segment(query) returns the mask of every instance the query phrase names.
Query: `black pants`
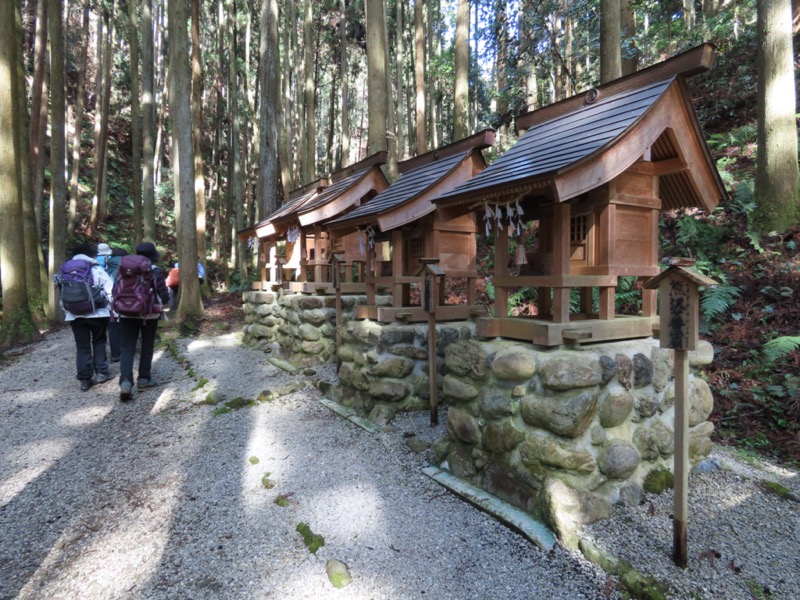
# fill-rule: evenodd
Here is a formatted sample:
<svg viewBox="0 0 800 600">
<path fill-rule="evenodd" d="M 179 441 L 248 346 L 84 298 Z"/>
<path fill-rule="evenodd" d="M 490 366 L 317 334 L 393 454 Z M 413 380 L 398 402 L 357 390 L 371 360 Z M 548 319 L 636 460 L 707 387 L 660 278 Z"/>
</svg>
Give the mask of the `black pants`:
<svg viewBox="0 0 800 600">
<path fill-rule="evenodd" d="M 127 381 L 134 384 L 133 367 L 137 341 L 141 332 L 141 347 L 138 370 L 138 379 L 150 379 L 155 340 L 158 323 L 158 319 L 148 319 L 126 318 L 119 318 L 120 340 L 120 382 Z"/>
<path fill-rule="evenodd" d="M 77 379 L 82 380 L 90 380 L 95 373 L 108 374 L 108 359 L 106 350 L 108 317 L 83 318 L 79 317 L 70 322 L 76 345 L 76 357 Z"/>
<path fill-rule="evenodd" d="M 108 325 L 108 337 L 110 349 L 110 355 L 112 360 L 119 360 L 120 354 L 120 335 L 119 320 L 114 321 L 110 321 Z"/>
</svg>

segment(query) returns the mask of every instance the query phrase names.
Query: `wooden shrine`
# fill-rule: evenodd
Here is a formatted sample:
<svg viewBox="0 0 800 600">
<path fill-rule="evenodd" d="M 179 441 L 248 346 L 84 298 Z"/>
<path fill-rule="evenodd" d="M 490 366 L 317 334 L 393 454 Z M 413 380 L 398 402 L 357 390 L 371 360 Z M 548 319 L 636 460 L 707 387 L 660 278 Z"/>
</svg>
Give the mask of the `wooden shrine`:
<svg viewBox="0 0 800 600">
<path fill-rule="evenodd" d="M 325 222 L 357 209 L 387 188 L 389 184 L 380 167 L 387 161 L 387 153 L 382 151 L 330 175 L 330 185 L 315 198 L 301 206 L 293 216 L 299 231 L 300 261 L 297 280 L 289 284 L 290 291 L 296 292 L 329 294 L 334 293 L 331 268 L 331 253 L 342 253 L 344 278 L 341 283 L 341 292 L 346 293 L 365 293 L 366 285 L 363 276 L 366 259 L 366 250 L 357 233 L 332 238 L 324 226 Z M 361 274 L 360 278 L 353 275 L 354 270 Z"/>
<path fill-rule="evenodd" d="M 288 282 L 296 278 L 300 263 L 300 249 L 296 242 L 295 232 L 291 228 L 291 221 L 283 218 L 294 214 L 301 206 L 314 200 L 328 185 L 327 179 L 321 179 L 292 191 L 284 204 L 264 220 L 238 232 L 240 239 L 256 238 L 259 245 L 259 263 L 261 270 L 260 281 L 253 283 L 252 289 L 261 290 L 276 290 L 288 286 Z"/>
<path fill-rule="evenodd" d="M 453 189 L 482 171 L 486 165 L 480 150 L 492 146 L 494 138 L 493 130 L 485 130 L 466 139 L 399 163 L 400 178 L 367 204 L 342 217 L 326 222 L 332 236 L 361 236 L 368 250 L 366 285 L 367 305 L 356 307 L 355 317 L 372 319 L 384 322 L 418 322 L 428 320 L 428 315 L 417 298 L 422 290 L 425 266 L 434 258 L 447 277 L 467 279 L 467 304 L 446 304 L 444 285 L 438 286 L 436 320 L 460 320 L 485 314 L 484 308 L 475 302 L 476 266 L 476 220 L 474 214 L 464 213 L 449 219 L 441 219 L 431 200 Z M 391 307 L 376 305 L 376 294 L 384 289 L 392 293 Z"/>
<path fill-rule="evenodd" d="M 445 220 L 478 211 L 495 234 L 495 317 L 478 319 L 477 335 L 525 340 L 544 346 L 623 339 L 651 336 L 657 317 L 655 290 L 642 291 L 642 310 L 639 316 L 615 316 L 615 292 L 620 276 L 647 278 L 658 275 L 658 224 L 660 211 L 694 207 L 711 212 L 726 194 L 694 111 L 685 78 L 712 68 L 714 45 L 705 44 L 651 67 L 541 109 L 517 117 L 517 127 L 526 132 L 513 147 L 479 175 L 434 201 Z M 508 271 L 510 238 L 521 231 L 520 225 L 535 221 L 537 248 L 531 253 L 520 253 L 520 275 L 511 277 Z M 537 314 L 534 318 L 508 317 L 508 298 L 513 289 L 524 287 L 537 289 Z M 578 312 L 570 311 L 571 301 L 579 306 Z"/>
<path fill-rule="evenodd" d="M 357 235 L 341 237 L 334 241 L 323 228 L 322 221 L 339 216 L 359 206 L 389 186 L 380 168 L 386 162 L 387 152 L 379 152 L 365 159 L 291 193 L 288 201 L 265 220 L 238 233 L 241 238 L 257 237 L 260 245 L 259 263 L 263 266 L 261 281 L 254 284 L 252 288 L 264 290 L 282 288 L 295 292 L 314 293 L 332 293 L 330 259 L 331 251 L 342 252 L 347 263 L 363 269 L 366 257 Z M 346 292 L 366 292 L 362 274 L 360 285 L 352 285 L 352 277 L 343 285 Z"/>
</svg>

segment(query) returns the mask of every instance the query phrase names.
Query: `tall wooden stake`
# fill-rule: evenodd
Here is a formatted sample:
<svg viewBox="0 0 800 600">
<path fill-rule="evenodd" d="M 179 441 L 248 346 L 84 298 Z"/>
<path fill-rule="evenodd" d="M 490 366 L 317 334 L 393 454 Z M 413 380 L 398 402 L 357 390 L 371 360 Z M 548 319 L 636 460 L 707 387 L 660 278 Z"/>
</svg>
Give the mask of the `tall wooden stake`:
<svg viewBox="0 0 800 600">
<path fill-rule="evenodd" d="M 689 363 L 687 350 L 675 350 L 675 364 L 674 368 L 675 388 L 675 443 L 674 466 L 673 557 L 675 564 L 682 568 L 686 568 L 688 564 L 687 537 L 688 527 L 688 485 L 689 463 L 689 411 L 688 407 L 689 391 Z"/>
</svg>

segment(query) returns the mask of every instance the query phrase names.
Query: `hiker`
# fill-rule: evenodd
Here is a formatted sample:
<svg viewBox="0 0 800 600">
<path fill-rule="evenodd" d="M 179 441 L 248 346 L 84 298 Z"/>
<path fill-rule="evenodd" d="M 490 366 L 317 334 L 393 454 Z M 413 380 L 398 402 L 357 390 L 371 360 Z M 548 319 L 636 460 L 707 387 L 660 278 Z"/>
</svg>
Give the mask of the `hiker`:
<svg viewBox="0 0 800 600">
<path fill-rule="evenodd" d="M 179 271 L 179 263 L 175 263 L 173 268 L 169 271 L 166 279 L 166 283 L 169 291 L 169 305 L 170 309 L 173 309 L 177 303 L 178 298 L 180 278 Z"/>
<path fill-rule="evenodd" d="M 107 270 L 108 264 L 108 259 L 112 254 L 112 250 L 108 244 L 104 243 L 99 243 L 97 246 L 97 260 L 101 267 Z M 112 279 L 113 282 L 113 276 Z"/>
<path fill-rule="evenodd" d="M 76 369 L 81 391 L 87 391 L 95 384 L 100 384 L 110 380 L 108 359 L 106 351 L 107 330 L 110 314 L 109 304 L 112 293 L 113 282 L 96 259 L 96 248 L 91 243 L 82 243 L 73 248 L 71 260 L 66 261 L 60 270 L 57 281 L 61 290 L 61 305 L 65 315 L 65 321 L 70 324 L 76 344 Z M 81 290 L 89 289 L 89 298 L 81 297 Z M 85 281 L 78 281 L 81 277 Z"/>
<path fill-rule="evenodd" d="M 141 332 L 141 346 L 138 369 L 137 389 L 140 391 L 158 385 L 151 372 L 153 353 L 158 321 L 163 313 L 162 308 L 169 300 L 169 295 L 162 271 L 157 265 L 160 256 L 153 242 L 143 242 L 137 246 L 135 257 L 145 257 L 147 261 L 136 260 L 130 256 L 122 258 L 114 288 L 113 306 L 119 316 L 120 338 L 120 400 L 125 401 L 132 399 L 133 375 L 133 366 L 137 343 Z M 128 294 L 141 295 L 142 291 L 136 285 L 137 281 L 146 283 L 145 293 L 150 294 L 146 305 L 138 314 L 127 308 L 142 300 L 136 297 L 128 298 Z"/>
<path fill-rule="evenodd" d="M 110 350 L 110 359 L 113 364 L 120 361 L 120 332 L 118 316 L 112 310 L 108 328 L 108 335 Z M 115 247 L 111 249 L 111 255 L 107 257 L 105 268 L 107 273 L 113 281 L 115 281 L 119 266 L 122 257 L 128 255 L 128 251 L 123 248 Z"/>
<path fill-rule="evenodd" d="M 202 286 L 204 282 L 205 278 L 205 271 L 204 267 L 200 261 L 199 257 L 197 257 L 197 266 L 200 286 Z"/>
</svg>

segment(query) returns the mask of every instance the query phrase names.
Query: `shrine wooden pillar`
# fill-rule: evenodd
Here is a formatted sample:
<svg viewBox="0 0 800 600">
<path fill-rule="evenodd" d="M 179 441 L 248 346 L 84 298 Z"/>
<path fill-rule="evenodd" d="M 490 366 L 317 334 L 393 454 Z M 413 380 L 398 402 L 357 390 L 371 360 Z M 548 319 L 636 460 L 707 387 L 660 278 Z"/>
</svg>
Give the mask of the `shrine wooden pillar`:
<svg viewBox="0 0 800 600">
<path fill-rule="evenodd" d="M 400 281 L 405 275 L 405 271 L 402 230 L 396 229 L 392 231 L 392 272 L 393 276 L 392 289 L 392 303 L 393 307 L 398 308 L 403 306 L 404 296 L 404 284 Z"/>
<path fill-rule="evenodd" d="M 565 202 L 556 202 L 553 208 L 553 276 L 558 277 L 568 276 L 570 269 L 570 205 Z M 560 286 L 553 288 L 553 321 L 557 323 L 564 323 L 569 322 L 570 302 L 570 288 Z"/>
<path fill-rule="evenodd" d="M 307 282 L 307 267 L 308 263 L 307 254 L 307 245 L 306 234 L 304 230 L 300 230 L 298 242 L 299 242 L 299 271 L 296 277 L 296 281 L 301 282 Z"/>
<path fill-rule="evenodd" d="M 494 267 L 495 275 L 503 277 L 508 275 L 509 243 L 508 229 L 500 224 L 499 229 L 495 237 L 495 246 Z M 502 286 L 495 286 L 495 317 L 504 318 L 508 317 L 508 289 Z"/>
</svg>

